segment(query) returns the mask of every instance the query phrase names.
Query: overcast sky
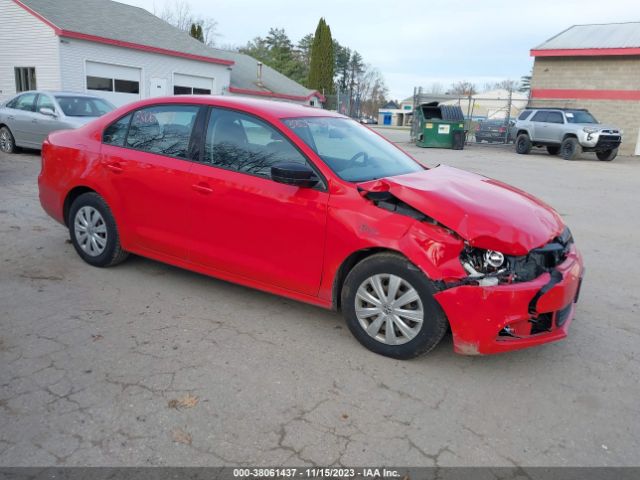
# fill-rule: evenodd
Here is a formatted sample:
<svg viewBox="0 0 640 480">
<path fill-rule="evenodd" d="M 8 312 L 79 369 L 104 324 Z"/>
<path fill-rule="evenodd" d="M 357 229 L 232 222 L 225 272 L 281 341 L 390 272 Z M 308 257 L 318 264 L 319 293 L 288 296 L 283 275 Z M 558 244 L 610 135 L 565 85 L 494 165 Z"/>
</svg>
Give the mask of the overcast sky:
<svg viewBox="0 0 640 480">
<path fill-rule="evenodd" d="M 266 36 L 270 27 L 284 28 L 294 43 L 306 34 L 314 32 L 320 17 L 325 17 L 335 38 L 342 44 L 360 52 L 366 61 L 379 69 L 385 78 L 392 98 L 402 99 L 413 94 L 413 87 L 439 83 L 446 87 L 456 80 L 468 80 L 481 86 L 488 82 L 505 79 L 518 79 L 529 72 L 533 63 L 528 50 L 570 26 L 576 24 L 640 21 L 640 0 L 512 0 L 438 1 L 420 0 L 325 0 L 318 1 L 254 0 L 188 0 L 195 14 L 214 18 L 218 23 L 218 45 L 242 45 L 257 36 Z M 152 11 L 161 11 L 166 0 L 119 0 Z"/>
</svg>

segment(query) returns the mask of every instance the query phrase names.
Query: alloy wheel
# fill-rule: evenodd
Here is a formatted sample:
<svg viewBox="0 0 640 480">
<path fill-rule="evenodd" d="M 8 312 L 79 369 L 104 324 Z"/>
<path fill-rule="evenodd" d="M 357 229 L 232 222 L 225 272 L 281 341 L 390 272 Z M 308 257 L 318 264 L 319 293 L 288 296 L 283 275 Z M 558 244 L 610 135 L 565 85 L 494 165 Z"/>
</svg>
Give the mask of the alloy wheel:
<svg viewBox="0 0 640 480">
<path fill-rule="evenodd" d="M 107 244 L 107 227 L 103 217 L 98 210 L 90 206 L 84 206 L 77 211 L 74 221 L 74 231 L 77 242 L 81 249 L 88 255 L 95 257 L 103 253 Z"/>
<path fill-rule="evenodd" d="M 6 128 L 0 129 L 0 151 L 7 153 L 10 153 L 13 149 L 13 142 L 9 132 Z"/>
<path fill-rule="evenodd" d="M 409 283 L 401 277 L 390 274 L 376 274 L 366 279 L 358 288 L 355 298 L 355 312 L 360 325 L 368 335 L 380 342 L 389 345 L 399 345 L 407 343 L 416 337 L 422 328 L 424 320 L 424 309 L 417 290 Z"/>
</svg>

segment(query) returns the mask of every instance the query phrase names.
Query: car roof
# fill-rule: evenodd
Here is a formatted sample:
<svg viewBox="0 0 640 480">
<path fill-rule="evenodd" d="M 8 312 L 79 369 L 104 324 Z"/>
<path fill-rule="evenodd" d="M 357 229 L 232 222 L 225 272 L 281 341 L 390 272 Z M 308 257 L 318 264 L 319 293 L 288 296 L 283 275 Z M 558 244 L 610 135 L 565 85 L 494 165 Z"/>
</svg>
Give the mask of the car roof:
<svg viewBox="0 0 640 480">
<path fill-rule="evenodd" d="M 97 98 L 101 99 L 102 97 L 95 95 L 79 92 L 62 91 L 46 90 L 32 90 L 20 92 L 15 95 L 17 98 L 17 96 L 29 93 L 34 94 L 47 94 L 55 96 L 83 97 L 86 98 Z"/>
<path fill-rule="evenodd" d="M 588 111 L 587 109 L 581 108 L 571 108 L 551 107 L 526 107 L 525 110 L 544 110 L 565 111 Z"/>
<path fill-rule="evenodd" d="M 332 117 L 345 118 L 344 116 L 329 110 L 282 101 L 265 100 L 238 96 L 212 95 L 179 95 L 181 96 L 157 97 L 143 100 L 126 106 L 127 110 L 131 110 L 134 106 L 138 108 L 160 104 L 177 103 L 186 104 L 201 104 L 222 107 L 234 108 L 255 113 L 260 115 L 281 118 L 312 117 Z"/>
</svg>

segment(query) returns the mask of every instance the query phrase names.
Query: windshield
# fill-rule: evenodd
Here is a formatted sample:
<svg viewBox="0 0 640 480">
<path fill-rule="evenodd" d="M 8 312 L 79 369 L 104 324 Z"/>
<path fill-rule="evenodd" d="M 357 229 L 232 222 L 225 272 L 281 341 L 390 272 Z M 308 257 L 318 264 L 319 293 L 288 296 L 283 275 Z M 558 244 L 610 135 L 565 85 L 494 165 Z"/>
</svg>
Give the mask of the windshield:
<svg viewBox="0 0 640 480">
<path fill-rule="evenodd" d="M 282 120 L 290 129 L 321 157 L 324 162 L 343 180 L 354 182 L 359 182 L 411 173 L 423 170 L 422 166 L 391 144 L 369 129 L 350 119 L 344 118 L 322 117 L 306 117 L 304 118 L 286 119 Z"/>
<path fill-rule="evenodd" d="M 55 96 L 56 99 L 60 107 L 66 116 L 75 117 L 99 117 L 115 109 L 114 106 L 102 99 L 88 97 L 60 96 Z"/>
<path fill-rule="evenodd" d="M 579 124 L 586 123 L 591 123 L 595 124 L 599 122 L 589 113 L 590 112 L 578 110 L 576 111 L 566 111 L 565 115 L 569 123 L 575 123 Z"/>
</svg>

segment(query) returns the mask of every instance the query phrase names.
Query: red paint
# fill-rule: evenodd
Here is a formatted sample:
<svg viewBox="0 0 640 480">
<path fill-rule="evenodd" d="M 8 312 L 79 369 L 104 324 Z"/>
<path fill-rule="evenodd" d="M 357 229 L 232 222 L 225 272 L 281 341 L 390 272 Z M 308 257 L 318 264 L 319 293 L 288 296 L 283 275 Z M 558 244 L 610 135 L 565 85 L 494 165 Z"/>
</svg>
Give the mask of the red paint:
<svg viewBox="0 0 640 480">
<path fill-rule="evenodd" d="M 546 205 L 527 194 L 507 185 L 448 167 L 439 167 L 421 172 L 356 185 L 341 179 L 280 119 L 309 116 L 341 116 L 333 112 L 287 103 L 236 97 L 193 96 L 149 99 L 125 106 L 76 130 L 53 133 L 43 144 L 42 169 L 38 179 L 41 205 L 50 216 L 64 223 L 64 200 L 74 187 L 87 187 L 99 193 L 110 207 L 117 223 L 124 250 L 211 276 L 327 308 L 334 306 L 334 289 L 340 267 L 354 253 L 375 249 L 399 252 L 435 281 L 456 281 L 467 278 L 459 259 L 465 241 L 487 248 L 499 248 L 508 253 L 517 254 L 545 243 L 564 227 L 558 215 Z M 212 167 L 208 165 L 101 144 L 101 135 L 105 127 L 132 109 L 159 103 L 196 104 L 229 108 L 255 115 L 277 128 L 308 157 L 326 181 L 326 190 L 298 188 L 258 177 Z M 518 333 L 527 329 L 529 301 L 550 280 L 547 273 L 532 281 L 491 287 L 463 286 L 449 288 L 434 295 L 451 322 L 456 350 L 462 353 L 493 353 L 541 344 L 565 337 L 570 321 L 550 332 L 517 339 L 496 336 L 507 323 Z M 582 261 L 575 248 L 560 269 L 564 279 L 538 300 L 538 312 L 555 311 L 572 304 L 582 270 Z M 361 189 L 388 191 L 455 231 L 379 208 L 362 194 Z"/>
<path fill-rule="evenodd" d="M 12 0 L 18 5 L 38 19 L 42 21 L 53 29 L 56 35 L 62 37 L 79 39 L 94 42 L 159 54 L 178 57 L 210 63 L 230 66 L 236 64 L 233 61 L 211 57 L 198 55 L 155 47 L 129 42 L 92 35 L 61 29 L 41 15 L 18 0 Z"/>
<path fill-rule="evenodd" d="M 238 94 L 242 94 L 256 96 L 262 96 L 274 98 L 285 99 L 297 101 L 306 101 L 310 99 L 315 96 L 319 98 L 321 102 L 325 102 L 325 96 L 316 91 L 315 91 L 307 96 L 300 96 L 284 94 L 275 93 L 273 92 L 244 89 L 233 87 L 229 87 L 229 92 Z"/>
<path fill-rule="evenodd" d="M 566 322 L 561 327 L 557 327 L 554 322 L 551 331 L 533 335 L 519 334 L 524 338 L 502 337 L 497 334 L 508 324 L 516 332 L 524 326 L 530 328 L 529 320 L 531 316 L 528 310 L 529 303 L 536 294 L 549 280 L 549 274 L 545 273 L 533 281 L 492 287 L 461 286 L 438 293 L 434 296 L 446 312 L 452 329 L 455 350 L 459 353 L 474 354 L 485 354 L 505 352 L 559 340 L 566 337 L 570 323 L 573 317 L 573 311 Z M 557 269 L 563 273 L 563 280 L 538 299 L 537 313 L 555 312 L 573 304 L 583 269 L 581 256 L 575 249 Z"/>
<path fill-rule="evenodd" d="M 630 47 L 626 48 L 597 48 L 575 49 L 532 49 L 529 54 L 534 57 L 548 57 L 571 56 L 619 56 L 640 55 L 640 48 L 634 47 Z"/>
<path fill-rule="evenodd" d="M 562 220 L 554 210 L 534 197 L 503 183 L 448 166 L 440 166 L 422 172 L 384 179 L 359 185 L 365 189 L 378 189 L 382 186 L 399 198 L 420 211 L 425 212 L 440 223 L 458 233 L 474 247 L 497 250 L 510 255 L 524 255 L 532 249 L 544 245 L 561 233 L 564 228 Z"/>
<path fill-rule="evenodd" d="M 640 90 L 606 90 L 600 89 L 596 90 L 586 89 L 531 89 L 531 98 L 562 99 L 580 99 L 603 100 L 640 100 Z"/>
</svg>

